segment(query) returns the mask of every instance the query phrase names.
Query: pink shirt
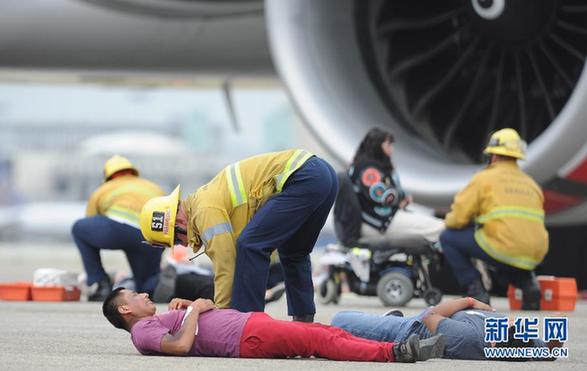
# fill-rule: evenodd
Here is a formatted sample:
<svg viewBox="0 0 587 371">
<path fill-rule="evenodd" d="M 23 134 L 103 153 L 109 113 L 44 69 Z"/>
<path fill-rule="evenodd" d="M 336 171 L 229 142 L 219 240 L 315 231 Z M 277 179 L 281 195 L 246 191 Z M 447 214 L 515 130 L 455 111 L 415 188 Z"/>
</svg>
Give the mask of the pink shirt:
<svg viewBox="0 0 587 371">
<path fill-rule="evenodd" d="M 198 321 L 198 331 L 192 348 L 189 355 L 198 356 L 239 357 L 240 351 L 240 341 L 244 326 L 252 313 L 243 313 L 230 309 L 214 309 L 200 314 Z M 143 319 L 136 323 L 131 329 L 131 340 L 138 351 L 145 355 L 161 355 L 161 340 L 167 334 L 175 335 L 180 329 L 185 310 L 174 310 L 168 312 Z"/>
</svg>

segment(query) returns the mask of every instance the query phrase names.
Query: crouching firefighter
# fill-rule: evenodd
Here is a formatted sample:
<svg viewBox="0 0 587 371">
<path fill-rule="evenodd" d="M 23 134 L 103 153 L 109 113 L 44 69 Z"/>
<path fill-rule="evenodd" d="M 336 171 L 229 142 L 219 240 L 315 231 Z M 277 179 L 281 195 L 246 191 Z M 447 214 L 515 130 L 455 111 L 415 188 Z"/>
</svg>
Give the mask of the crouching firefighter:
<svg viewBox="0 0 587 371">
<path fill-rule="evenodd" d="M 191 246 L 196 253 L 203 245 L 214 266 L 215 302 L 219 308 L 232 308 L 244 312 L 264 311 L 264 297 L 268 279 L 271 253 L 277 250 L 284 271 L 285 283 L 289 314 L 299 321 L 312 322 L 315 312 L 310 259 L 309 255 L 325 222 L 336 195 L 338 186 L 335 172 L 327 162 L 304 150 L 288 150 L 279 152 L 263 154 L 240 161 L 227 167 L 206 184 L 181 202 L 180 185 L 170 195 L 150 200 L 143 208 L 141 214 L 141 229 L 146 241 L 153 245 L 168 246 L 179 244 Z"/>
<path fill-rule="evenodd" d="M 476 174 L 468 185 L 456 195 L 449 214 L 445 218 L 446 230 L 441 234 L 440 239 L 445 257 L 460 285 L 467 290 L 467 295 L 489 304 L 489 295 L 483 286 L 479 273 L 471 263 L 471 258 L 477 258 L 496 268 L 498 272 L 497 277 L 504 284 L 511 283 L 523 291 L 522 310 L 538 310 L 540 303 L 540 291 L 533 272 L 536 266 L 541 263 L 548 250 L 548 235 L 544 224 L 543 193 L 534 180 L 519 168 L 516 160 L 525 158 L 526 144 L 515 130 L 507 128 L 497 131 L 492 135 L 484 153 L 490 156 L 488 167 Z"/>
</svg>

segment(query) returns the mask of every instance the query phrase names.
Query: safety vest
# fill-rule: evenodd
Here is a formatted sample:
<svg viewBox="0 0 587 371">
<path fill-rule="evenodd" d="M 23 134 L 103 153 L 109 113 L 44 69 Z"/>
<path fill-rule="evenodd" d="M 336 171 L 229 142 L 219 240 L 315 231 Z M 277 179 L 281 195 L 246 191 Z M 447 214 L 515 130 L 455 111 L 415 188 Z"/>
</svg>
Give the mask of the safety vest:
<svg viewBox="0 0 587 371">
<path fill-rule="evenodd" d="M 247 195 L 251 187 L 246 187 L 241 171 L 241 161 L 240 161 L 228 166 L 225 170 L 225 175 L 228 185 L 232 206 L 235 207 L 248 203 L 248 199 Z M 304 164 L 306 160 L 310 158 L 313 154 L 305 150 L 297 149 L 288 158 L 282 171 L 275 175 L 271 174 L 275 185 L 275 193 L 281 192 L 285 183 L 290 176 L 292 174 Z M 259 162 L 260 158 L 254 157 L 245 161 L 256 163 Z M 281 157 L 282 152 L 275 154 L 276 158 Z M 286 155 L 289 151 L 285 151 Z"/>
<path fill-rule="evenodd" d="M 520 170 L 515 162 L 500 162 L 495 163 L 488 168 L 476 174 L 467 187 L 456 195 L 450 212 L 445 219 L 445 223 L 448 228 L 463 228 L 473 222 L 476 224 L 475 239 L 478 245 L 489 255 L 498 261 L 511 266 L 527 270 L 532 270 L 542 261 L 548 250 L 548 233 L 544 225 L 543 194 L 539 187 L 530 177 Z"/>
<path fill-rule="evenodd" d="M 282 191 L 289 177 L 311 157 L 311 153 L 304 150 L 289 150 L 285 151 L 263 154 L 240 161 L 227 167 L 208 183 L 189 196 L 184 203 L 188 220 L 187 230 L 190 245 L 195 251 L 202 246 L 206 247 L 206 253 L 213 262 L 215 277 L 215 303 L 222 309 L 230 306 L 236 254 L 236 240 L 259 208 L 273 195 Z"/>
</svg>

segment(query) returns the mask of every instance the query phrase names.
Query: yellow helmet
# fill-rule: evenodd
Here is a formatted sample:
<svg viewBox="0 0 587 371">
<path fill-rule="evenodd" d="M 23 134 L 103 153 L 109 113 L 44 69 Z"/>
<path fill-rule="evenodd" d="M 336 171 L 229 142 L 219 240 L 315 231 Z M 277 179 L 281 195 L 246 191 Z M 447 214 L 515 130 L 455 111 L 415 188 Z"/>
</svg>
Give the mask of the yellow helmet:
<svg viewBox="0 0 587 371">
<path fill-rule="evenodd" d="M 139 172 L 130 161 L 126 158 L 122 156 L 115 155 L 106 161 L 104 168 L 104 182 L 108 181 L 116 172 L 123 170 L 133 170 L 138 177 Z"/>
<path fill-rule="evenodd" d="M 181 195 L 180 185 L 178 185 L 172 193 L 167 196 L 156 197 L 151 199 L 145 203 L 141 211 L 140 220 L 141 231 L 147 243 L 161 247 L 173 247 L 175 242 L 175 225 L 178 208 Z"/>
<path fill-rule="evenodd" d="M 516 130 L 509 128 L 504 128 L 493 133 L 491 136 L 488 144 L 484 151 L 485 154 L 493 154 L 510 157 L 518 159 L 524 159 L 526 150 L 526 142 L 521 138 Z"/>
</svg>

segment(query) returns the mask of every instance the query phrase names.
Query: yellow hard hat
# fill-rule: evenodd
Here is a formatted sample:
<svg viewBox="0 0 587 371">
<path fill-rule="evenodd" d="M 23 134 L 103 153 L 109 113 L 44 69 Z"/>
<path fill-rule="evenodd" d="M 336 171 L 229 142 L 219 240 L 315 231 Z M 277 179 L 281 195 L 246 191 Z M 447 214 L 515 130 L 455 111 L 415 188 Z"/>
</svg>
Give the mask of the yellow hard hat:
<svg viewBox="0 0 587 371">
<path fill-rule="evenodd" d="M 488 144 L 484 151 L 485 154 L 493 154 L 510 157 L 518 159 L 524 159 L 526 150 L 526 142 L 521 138 L 516 130 L 509 128 L 504 128 L 493 133 L 491 136 Z"/>
<path fill-rule="evenodd" d="M 118 155 L 114 155 L 105 162 L 104 169 L 104 182 L 108 181 L 116 172 L 123 170 L 133 170 L 138 177 L 139 172 L 130 161 L 126 158 Z"/>
<path fill-rule="evenodd" d="M 156 197 L 151 199 L 145 203 L 141 211 L 140 220 L 141 231 L 147 243 L 159 247 L 170 247 L 174 246 L 175 230 L 175 225 L 179 202 L 181 195 L 180 185 L 178 185 L 172 193 L 167 196 Z"/>
</svg>

